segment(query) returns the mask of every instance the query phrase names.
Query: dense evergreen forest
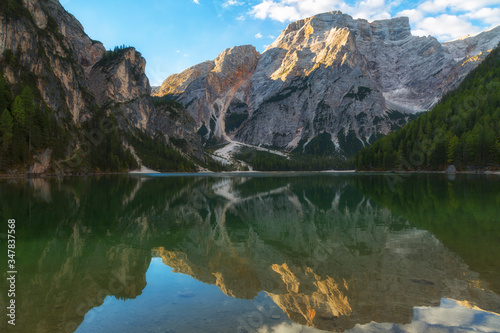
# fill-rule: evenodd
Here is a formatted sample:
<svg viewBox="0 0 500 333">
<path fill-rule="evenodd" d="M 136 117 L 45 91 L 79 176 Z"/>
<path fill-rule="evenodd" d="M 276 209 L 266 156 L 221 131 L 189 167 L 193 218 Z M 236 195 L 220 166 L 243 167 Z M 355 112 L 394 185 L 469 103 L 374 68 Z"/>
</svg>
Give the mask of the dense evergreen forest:
<svg viewBox="0 0 500 333">
<path fill-rule="evenodd" d="M 243 147 L 234 157 L 249 164 L 257 171 L 310 171 L 333 170 L 342 170 L 353 169 L 354 165 L 353 161 L 340 158 L 340 157 L 320 155 L 303 154 L 299 153 L 294 154 L 290 154 L 289 158 L 271 153 L 257 150 L 247 147 Z"/>
<path fill-rule="evenodd" d="M 500 47 L 496 47 L 477 68 L 470 73 L 456 89 L 445 95 L 432 111 L 425 113 L 399 130 L 391 133 L 358 153 L 356 160 L 356 170 L 443 170 L 448 165 L 454 165 L 460 170 L 484 168 L 499 168 L 500 164 Z"/>
</svg>

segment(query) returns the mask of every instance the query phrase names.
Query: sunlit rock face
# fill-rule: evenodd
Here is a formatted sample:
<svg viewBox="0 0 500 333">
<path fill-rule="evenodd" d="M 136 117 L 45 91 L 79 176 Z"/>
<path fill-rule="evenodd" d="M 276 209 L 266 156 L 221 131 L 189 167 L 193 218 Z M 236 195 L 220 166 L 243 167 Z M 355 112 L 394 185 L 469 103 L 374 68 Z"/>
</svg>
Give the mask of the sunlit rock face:
<svg viewBox="0 0 500 333">
<path fill-rule="evenodd" d="M 184 104 L 187 108 L 199 127 L 204 123 L 204 131 L 200 133 L 207 139 L 212 138 L 222 138 L 226 132 L 231 132 L 233 128 L 226 128 L 225 119 L 227 111 L 241 85 L 248 80 L 254 71 L 260 56 L 253 46 L 245 45 L 224 50 L 214 61 L 208 61 L 192 67 L 181 73 L 170 76 L 153 95 L 158 96 L 172 95 L 179 96 L 178 100 Z"/>
<path fill-rule="evenodd" d="M 214 62 L 206 62 L 169 77 L 155 95 L 170 95 L 185 104 L 199 126 L 204 126 L 217 137 L 228 135 L 239 141 L 255 145 L 267 145 L 289 150 L 301 149 L 321 133 L 328 133 L 336 147 L 346 155 L 372 141 L 378 133 L 386 134 L 393 128 L 406 123 L 409 114 L 429 110 L 448 91 L 457 86 L 468 72 L 476 66 L 500 40 L 500 28 L 448 43 L 440 43 L 433 37 L 419 37 L 411 35 L 408 18 L 397 18 L 372 22 L 357 20 L 340 12 L 329 12 L 291 23 L 271 45 L 259 57 L 253 49 L 241 49 L 240 60 L 248 64 L 240 80 L 224 80 L 224 86 L 208 78 L 215 69 Z M 225 50 L 215 62 L 225 58 L 232 53 Z M 219 72 L 226 77 L 231 76 L 235 69 L 228 67 L 229 72 Z"/>
</svg>

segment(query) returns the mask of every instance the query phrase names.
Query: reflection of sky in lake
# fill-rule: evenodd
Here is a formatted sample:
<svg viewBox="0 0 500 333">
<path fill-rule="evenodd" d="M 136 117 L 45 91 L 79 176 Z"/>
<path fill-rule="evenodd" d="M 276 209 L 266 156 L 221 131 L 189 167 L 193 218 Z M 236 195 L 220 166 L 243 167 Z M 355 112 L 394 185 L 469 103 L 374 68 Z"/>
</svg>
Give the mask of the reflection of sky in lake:
<svg viewBox="0 0 500 333">
<path fill-rule="evenodd" d="M 83 322 L 75 332 L 87 332 L 236 332 L 243 327 L 253 328 L 284 321 L 290 322 L 281 310 L 273 304 L 271 299 L 264 293 L 260 293 L 254 300 L 246 300 L 236 299 L 226 295 L 216 285 L 208 285 L 198 281 L 190 276 L 173 272 L 171 268 L 163 264 L 161 258 L 153 258 L 146 274 L 147 285 L 139 296 L 131 300 L 120 300 L 113 296 L 108 296 L 100 307 L 95 308 L 87 313 Z"/>
<path fill-rule="evenodd" d="M 138 297 L 132 300 L 121 300 L 111 296 L 107 297 L 102 305 L 88 312 L 85 319 L 76 332 L 80 333 L 87 332 L 217 332 L 302 333 L 325 332 L 311 327 L 304 326 L 291 322 L 263 291 L 253 300 L 236 299 L 226 295 L 216 285 L 208 285 L 186 275 L 173 272 L 171 268 L 163 264 L 162 258 L 153 258 L 146 274 L 147 286 Z M 464 306 L 459 302 L 442 297 L 440 307 L 415 307 L 413 313 L 414 317 L 411 323 L 406 325 L 373 322 L 356 326 L 346 332 L 500 332 L 500 315 Z"/>
<path fill-rule="evenodd" d="M 358 325 L 348 332 L 425 332 L 500 332 L 500 316 L 497 314 L 477 309 L 467 307 L 454 300 L 443 298 L 439 307 L 414 307 L 414 317 L 411 324 L 405 325 L 397 325 L 372 323 L 365 325 Z"/>
</svg>

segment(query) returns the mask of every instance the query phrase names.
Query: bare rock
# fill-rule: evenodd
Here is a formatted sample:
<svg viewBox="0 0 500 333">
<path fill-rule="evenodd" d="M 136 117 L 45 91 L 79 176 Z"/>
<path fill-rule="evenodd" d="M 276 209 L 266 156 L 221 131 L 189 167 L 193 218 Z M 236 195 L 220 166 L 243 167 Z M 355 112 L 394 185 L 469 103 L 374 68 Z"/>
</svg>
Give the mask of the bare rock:
<svg viewBox="0 0 500 333">
<path fill-rule="evenodd" d="M 44 151 L 35 155 L 34 154 L 35 163 L 29 168 L 28 173 L 33 174 L 40 174 L 48 172 L 49 169 L 51 164 L 51 158 L 52 150 L 50 149 L 45 149 Z"/>
<path fill-rule="evenodd" d="M 445 93 L 456 87 L 467 74 L 476 67 L 500 40 L 500 27 L 476 35 L 441 44 L 435 37 L 412 37 L 408 18 L 404 17 L 370 22 L 337 12 L 321 14 L 291 23 L 260 57 L 252 47 L 242 47 L 225 50 L 216 60 L 195 66 L 181 73 L 167 78 L 155 96 L 169 95 L 184 103 L 200 129 L 205 126 L 207 134 L 224 139 L 229 137 L 252 145 L 266 145 L 288 150 L 298 149 L 304 151 L 309 143 L 320 135 L 329 135 L 337 150 L 347 155 L 374 141 L 377 137 L 405 124 L 413 114 L 431 109 Z"/>
</svg>

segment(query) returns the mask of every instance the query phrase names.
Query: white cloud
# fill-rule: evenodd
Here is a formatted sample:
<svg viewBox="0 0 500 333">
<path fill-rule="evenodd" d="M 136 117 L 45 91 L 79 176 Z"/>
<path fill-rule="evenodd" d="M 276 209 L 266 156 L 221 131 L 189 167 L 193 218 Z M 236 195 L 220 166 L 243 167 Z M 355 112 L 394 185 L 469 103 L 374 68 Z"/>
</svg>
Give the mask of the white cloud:
<svg viewBox="0 0 500 333">
<path fill-rule="evenodd" d="M 480 20 L 485 23 L 490 25 L 495 26 L 500 24 L 500 8 L 483 8 L 469 13 L 465 15 L 471 19 L 476 19 Z"/>
<path fill-rule="evenodd" d="M 246 19 L 244 15 L 241 15 L 237 17 L 236 16 L 236 20 L 241 21 L 245 21 L 245 19 Z"/>
<path fill-rule="evenodd" d="M 263 2 L 253 7 L 253 8 L 250 12 L 251 15 L 258 19 L 265 19 L 270 18 L 274 20 L 282 22 L 289 21 L 298 20 L 300 17 L 300 15 L 296 8 L 290 6 L 283 3 L 277 3 L 271 0 L 264 0 Z"/>
<path fill-rule="evenodd" d="M 245 4 L 243 3 L 245 2 L 234 0 L 226 0 L 222 5 L 223 8 L 226 8 L 232 6 L 237 6 Z"/>
<path fill-rule="evenodd" d="M 416 28 L 413 33 L 416 35 L 431 35 L 440 40 L 448 40 L 458 38 L 470 34 L 478 33 L 480 30 L 467 20 L 457 16 L 445 14 L 443 14 L 436 17 L 427 17 L 415 24 Z"/>
<path fill-rule="evenodd" d="M 409 10 L 404 10 L 400 12 L 399 12 L 394 16 L 399 17 L 404 16 L 409 18 L 411 23 L 416 23 L 422 21 L 424 17 L 424 13 L 422 11 L 415 9 L 411 9 Z"/>
<path fill-rule="evenodd" d="M 342 0 L 262 0 L 259 4 L 255 5 L 250 12 L 253 17 L 259 19 L 268 19 L 276 20 L 281 22 L 292 21 L 312 16 L 319 13 L 338 10 L 351 15 L 355 18 L 364 18 L 369 20 L 380 19 L 387 19 L 391 17 L 391 8 L 397 5 L 397 1 L 375 0 L 369 0 L 357 1 L 352 7 Z"/>
<path fill-rule="evenodd" d="M 200 4 L 199 1 L 200 0 L 194 0 L 192 1 L 196 4 Z"/>
<path fill-rule="evenodd" d="M 254 18 L 263 20 L 268 19 L 283 22 L 289 22 L 312 16 L 323 12 L 339 10 L 356 18 L 362 18 L 371 21 L 379 19 L 389 19 L 393 17 L 405 16 L 409 17 L 414 35 L 431 35 L 443 41 L 476 33 L 480 31 L 500 24 L 500 0 L 476 0 L 472 1 L 456 0 L 427 0 L 416 7 L 396 12 L 397 8 L 402 4 L 402 0 L 356 0 L 349 4 L 341 0 L 260 0 L 250 10 L 249 15 Z"/>
<path fill-rule="evenodd" d="M 256 34 L 255 37 L 255 38 L 260 39 L 263 37 L 261 33 L 260 32 Z"/>
</svg>

